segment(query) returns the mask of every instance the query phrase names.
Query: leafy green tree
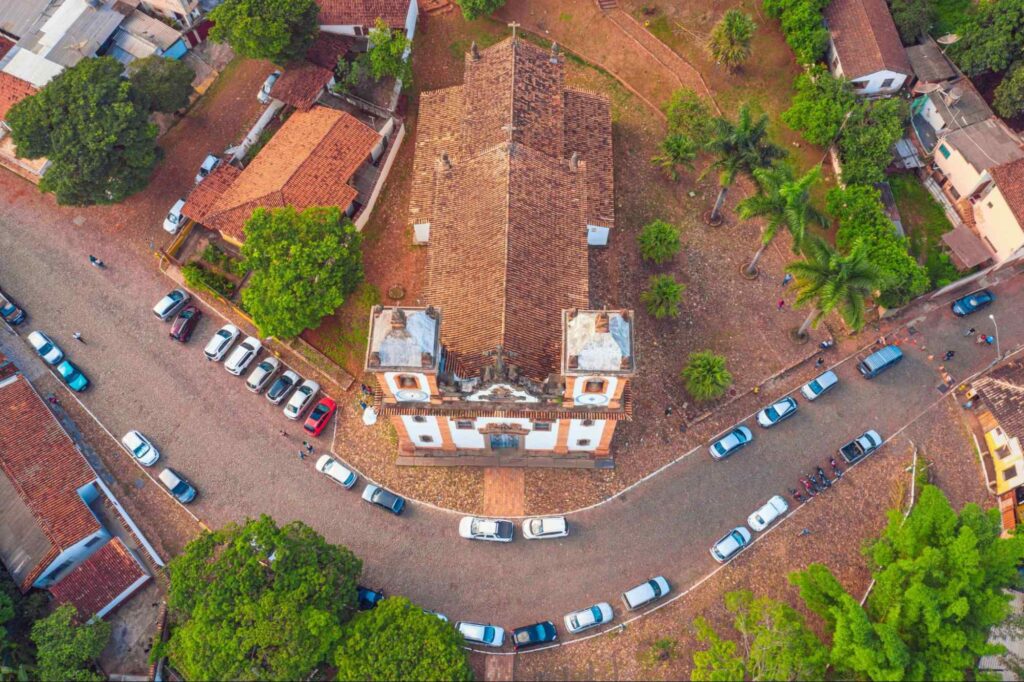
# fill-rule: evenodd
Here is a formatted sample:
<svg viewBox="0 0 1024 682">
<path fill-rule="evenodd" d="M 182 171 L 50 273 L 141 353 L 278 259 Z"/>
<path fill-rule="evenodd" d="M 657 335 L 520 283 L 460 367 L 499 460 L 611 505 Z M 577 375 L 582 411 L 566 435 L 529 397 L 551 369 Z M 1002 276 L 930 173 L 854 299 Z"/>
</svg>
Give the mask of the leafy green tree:
<svg viewBox="0 0 1024 682">
<path fill-rule="evenodd" d="M 130 62 L 128 69 L 129 79 L 133 85 L 144 97 L 150 111 L 173 112 L 187 106 L 192 90 L 191 84 L 196 75 L 194 70 L 183 61 L 166 58 L 156 55 Z"/>
<path fill-rule="evenodd" d="M 846 117 L 853 108 L 857 98 L 849 82 L 844 79 L 833 77 L 823 65 L 817 64 L 809 67 L 796 78 L 795 85 L 796 92 L 793 97 L 791 107 L 782 114 L 782 119 L 789 127 L 799 131 L 808 142 L 826 147 L 834 142 Z"/>
<path fill-rule="evenodd" d="M 51 162 L 40 183 L 40 190 L 56 194 L 58 204 L 86 205 L 116 203 L 145 187 L 158 157 L 156 143 L 157 127 L 149 121 L 145 98 L 122 74 L 123 66 L 111 57 L 85 59 L 58 75 L 37 93 L 12 106 L 6 117 L 19 156 L 32 159 L 45 157 Z"/>
<path fill-rule="evenodd" d="M 307 328 L 317 325 L 323 317 L 332 314 L 357 287 L 363 278 L 361 236 L 352 223 L 337 207 L 311 207 L 298 212 L 292 206 L 269 210 L 258 208 L 245 225 L 245 242 L 242 248 L 243 267 L 253 272 L 249 285 L 242 291 L 243 306 L 253 317 L 262 334 L 282 338 L 292 338 Z"/>
<path fill-rule="evenodd" d="M 996 90 L 993 104 L 997 113 L 1004 118 L 1013 118 L 1024 112 L 1024 59 L 1013 66 L 1003 78 Z"/>
<path fill-rule="evenodd" d="M 72 680 L 76 682 L 100 682 L 106 679 L 96 668 L 94 663 L 108 643 L 111 632 L 111 624 L 101 620 L 95 620 L 87 624 L 77 623 L 77 611 L 74 606 L 66 604 L 59 607 L 50 615 L 36 622 L 32 627 L 31 638 L 37 649 L 37 662 L 35 676 L 42 680 Z"/>
<path fill-rule="evenodd" d="M 765 113 L 754 119 L 748 104 L 743 104 L 739 109 L 737 122 L 734 123 L 723 117 L 714 119 L 715 128 L 706 148 L 716 156 L 715 160 L 705 173 L 715 169 L 719 171 L 720 191 L 711 214 L 711 222 L 717 222 L 720 218 L 727 191 L 740 173 L 752 175 L 755 169 L 770 167 L 776 160 L 785 157 L 785 151 L 768 140 L 768 117 Z"/>
<path fill-rule="evenodd" d="M 842 162 L 842 179 L 845 184 L 871 184 L 885 180 L 885 170 L 892 161 L 893 156 L 892 147 L 903 136 L 909 111 L 906 101 L 900 98 L 887 98 L 868 101 L 863 99 L 856 104 L 842 132 L 838 145 Z"/>
<path fill-rule="evenodd" d="M 768 15 L 779 20 L 787 42 L 800 63 L 807 65 L 817 63 L 823 56 L 829 39 L 829 35 L 823 24 L 822 12 L 832 0 L 763 0 L 763 5 Z"/>
<path fill-rule="evenodd" d="M 659 154 L 651 158 L 653 162 L 664 169 L 674 182 L 679 179 L 679 167 L 693 170 L 693 162 L 699 150 L 698 144 L 691 138 L 681 133 L 672 133 L 662 140 Z"/>
<path fill-rule="evenodd" d="M 891 13 L 904 45 L 916 45 L 921 37 L 928 35 L 936 18 L 934 0 L 891 0 Z"/>
<path fill-rule="evenodd" d="M 367 53 L 369 70 L 375 80 L 380 80 L 387 77 L 402 81 L 404 87 L 408 87 L 412 81 L 412 71 L 408 53 L 412 48 L 412 41 L 407 38 L 404 32 L 391 29 L 383 19 L 378 18 L 373 29 L 369 33 L 369 42 L 371 47 Z"/>
<path fill-rule="evenodd" d="M 727 610 L 734 615 L 733 627 L 740 635 L 741 652 L 737 653 L 737 646 L 727 647 L 706 622 L 698 625 L 698 639 L 711 645 L 708 651 L 695 653 L 692 680 L 732 679 L 775 680 L 823 680 L 829 660 L 829 650 L 806 624 L 802 615 L 786 603 L 763 597 L 755 597 L 750 591 L 741 590 L 727 593 L 724 598 Z M 734 676 L 725 678 L 726 673 Z"/>
<path fill-rule="evenodd" d="M 972 77 L 987 72 L 1002 72 L 1024 57 L 1024 42 L 1021 38 L 1024 33 L 1024 0 L 997 0 L 977 3 L 967 15 L 964 24 L 957 32 L 961 39 L 948 47 L 948 53 L 962 70 Z"/>
<path fill-rule="evenodd" d="M 724 65 L 728 70 L 733 71 L 740 67 L 749 59 L 751 52 L 751 43 L 756 27 L 754 19 L 748 14 L 736 9 L 730 9 L 725 13 L 720 21 L 713 27 L 709 40 L 708 47 L 713 58 L 719 63 Z"/>
<path fill-rule="evenodd" d="M 665 111 L 668 127 L 669 135 L 678 134 L 684 135 L 691 140 L 697 141 L 698 147 L 701 141 L 705 141 L 710 138 L 714 130 L 714 119 L 707 101 L 692 90 L 684 87 L 674 90 L 669 101 L 665 106 Z"/>
<path fill-rule="evenodd" d="M 666 262 L 678 254 L 681 248 L 679 228 L 672 224 L 662 220 L 654 220 L 643 228 L 638 238 L 641 256 L 646 260 L 659 264 Z"/>
<path fill-rule="evenodd" d="M 335 93 L 347 93 L 370 80 L 371 76 L 368 53 L 363 52 L 353 59 L 347 59 L 345 54 L 339 55 L 335 71 L 335 84 L 331 87 Z"/>
<path fill-rule="evenodd" d="M 761 235 L 761 243 L 746 270 L 749 275 L 757 274 L 757 264 L 767 247 L 773 240 L 780 228 L 785 228 L 792 236 L 794 253 L 798 252 L 805 238 L 808 225 L 813 222 L 823 227 L 828 225 L 827 217 L 810 203 L 810 191 L 821 178 L 820 167 L 814 167 L 798 179 L 794 179 L 790 167 L 777 167 L 756 169 L 753 174 L 759 188 L 759 193 L 743 200 L 738 205 L 737 210 L 740 217 L 746 220 L 756 217 L 766 218 L 766 223 Z"/>
<path fill-rule="evenodd" d="M 303 58 L 317 35 L 319 7 L 316 0 L 225 0 L 208 14 L 214 25 L 210 32 L 210 39 L 219 42 L 227 42 L 238 54 L 255 59 L 266 59 L 279 65 Z"/>
<path fill-rule="evenodd" d="M 910 256 L 908 240 L 898 235 L 893 224 L 884 211 L 879 191 L 873 187 L 862 185 L 850 185 L 844 189 L 835 187 L 828 195 L 827 210 L 840 222 L 835 244 L 842 249 L 849 249 L 860 243 L 865 248 L 868 258 L 879 270 L 881 281 L 878 303 L 889 308 L 901 307 L 916 296 L 928 290 L 930 283 L 927 269 Z"/>
<path fill-rule="evenodd" d="M 803 338 L 811 324 L 815 325 L 832 311 L 837 311 L 849 327 L 854 330 L 860 329 L 864 323 L 865 300 L 879 287 L 881 279 L 878 269 L 870 262 L 862 245 L 857 244 L 849 254 L 843 255 L 834 250 L 822 240 L 814 237 L 805 240 L 803 248 L 805 259 L 788 264 L 786 271 L 794 275 L 797 307 L 811 305 L 811 311 L 796 333 Z"/>
<path fill-rule="evenodd" d="M 404 680 L 448 680 L 455 682 L 473 680 L 473 675 L 463 648 L 464 639 L 450 624 L 423 610 L 402 597 L 391 597 L 384 600 L 373 609 L 359 614 L 345 627 L 333 660 L 338 669 L 337 679 L 342 682 Z"/>
<path fill-rule="evenodd" d="M 504 5 L 507 0 L 456 0 L 466 20 L 472 20 L 482 16 L 489 15 Z"/>
<path fill-rule="evenodd" d="M 168 655 L 172 666 L 190 680 L 241 679 L 256 680 L 307 679 L 314 668 L 330 660 L 342 635 L 343 625 L 356 613 L 356 584 L 363 564 L 346 548 L 329 544 L 309 526 L 297 521 L 279 528 L 271 518 L 265 515 L 242 526 L 232 524 L 197 537 L 169 565 L 171 582 L 167 601 L 176 625 L 161 653 Z"/>
<path fill-rule="evenodd" d="M 685 382 L 687 391 L 694 400 L 701 402 L 715 399 L 723 395 L 732 384 L 732 374 L 727 370 L 725 357 L 707 350 L 690 353 L 687 364 L 681 372 L 681 376 Z"/>
<path fill-rule="evenodd" d="M 662 319 L 668 317 L 677 317 L 685 286 L 677 281 L 673 275 L 664 274 L 652 276 L 649 281 L 649 287 L 641 293 L 640 298 L 645 305 L 648 313 L 657 319 Z"/>
</svg>

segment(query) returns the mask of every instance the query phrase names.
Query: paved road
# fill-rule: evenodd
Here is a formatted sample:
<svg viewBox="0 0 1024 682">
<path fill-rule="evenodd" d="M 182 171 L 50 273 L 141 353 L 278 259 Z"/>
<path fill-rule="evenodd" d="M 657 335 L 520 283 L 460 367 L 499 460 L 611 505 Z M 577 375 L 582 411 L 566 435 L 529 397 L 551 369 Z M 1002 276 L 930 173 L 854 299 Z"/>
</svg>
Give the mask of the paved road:
<svg viewBox="0 0 1024 682">
<path fill-rule="evenodd" d="M 513 626 L 543 618 L 559 619 L 565 612 L 605 599 L 618 606 L 620 591 L 653 575 L 664 574 L 675 586 L 685 586 L 715 566 L 706 548 L 727 529 L 743 522 L 750 511 L 832 453 L 837 445 L 873 426 L 887 437 L 939 399 L 937 363 L 910 349 L 902 365 L 870 382 L 858 377 L 850 361 L 837 368 L 842 385 L 812 405 L 802 400 L 799 414 L 768 432 L 753 426 L 756 442 L 726 462 L 712 462 L 701 449 L 658 476 L 608 503 L 572 517 L 573 536 L 561 541 L 527 542 L 519 538 L 512 545 L 472 544 L 457 537 L 455 515 L 414 504 L 401 519 L 361 502 L 358 491 L 344 491 L 314 473 L 312 457 L 300 463 L 294 443 L 286 447 L 277 431 L 290 425 L 275 407 L 245 391 L 241 381 L 202 357 L 201 346 L 221 321 L 212 313 L 204 318 L 191 345 L 173 344 L 149 309 L 170 286 L 144 254 L 117 248 L 116 237 L 71 227 L 55 227 L 0 206 L 0 282 L 31 314 L 27 329 L 47 330 L 91 378 L 95 386 L 81 399 L 116 435 L 136 427 L 152 437 L 168 463 L 193 479 L 201 493 L 192 510 L 212 526 L 266 512 L 283 522 L 301 518 L 334 542 L 346 544 L 366 560 L 366 582 L 461 619 L 475 619 Z M 918 334 L 939 356 L 947 347 L 959 351 L 951 366 L 960 377 L 991 359 L 993 350 L 974 346 L 945 307 L 917 324 Z M 992 309 L 1000 321 L 1004 349 L 1024 340 L 1024 317 L 1008 314 L 1024 301 L 1021 284 L 1014 279 Z M 108 255 L 109 270 L 91 269 L 85 256 L 92 250 Z M 86 346 L 71 340 L 72 331 L 82 331 Z M 970 322 L 978 327 L 991 323 L 980 317 Z"/>
</svg>

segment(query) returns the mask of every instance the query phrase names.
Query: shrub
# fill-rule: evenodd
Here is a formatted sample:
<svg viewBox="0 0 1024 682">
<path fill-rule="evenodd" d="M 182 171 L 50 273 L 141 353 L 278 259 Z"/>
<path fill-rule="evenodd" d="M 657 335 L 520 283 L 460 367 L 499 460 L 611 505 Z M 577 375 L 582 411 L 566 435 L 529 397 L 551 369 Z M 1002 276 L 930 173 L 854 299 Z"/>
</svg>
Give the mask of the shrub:
<svg viewBox="0 0 1024 682">
<path fill-rule="evenodd" d="M 673 92 L 665 110 L 668 126 L 669 134 L 682 134 L 693 140 L 703 142 L 709 139 L 714 131 L 714 119 L 707 101 L 689 88 L 679 88 Z"/>
<path fill-rule="evenodd" d="M 869 185 L 885 180 L 885 170 L 892 161 L 892 146 L 903 136 L 909 112 L 907 103 L 898 97 L 871 101 L 861 101 L 856 104 L 841 134 L 838 146 L 842 163 L 842 180 L 847 185 L 859 184 Z"/>
<path fill-rule="evenodd" d="M 709 50 L 713 58 L 731 71 L 737 69 L 749 59 L 751 51 L 751 40 L 756 29 L 756 24 L 750 15 L 735 9 L 729 9 L 713 29 L 709 41 Z"/>
<path fill-rule="evenodd" d="M 485 15 L 489 15 L 504 5 L 506 0 L 456 0 L 466 20 L 472 20 Z"/>
<path fill-rule="evenodd" d="M 680 237 L 680 231 L 676 226 L 661 220 L 654 220 L 643 228 L 638 238 L 641 254 L 644 259 L 659 264 L 668 261 L 678 254 L 681 248 Z"/>
<path fill-rule="evenodd" d="M 230 298 L 234 294 L 235 284 L 225 277 L 204 268 L 195 260 L 182 267 L 182 274 L 187 285 L 192 288 L 209 290 L 226 298 Z"/>
<path fill-rule="evenodd" d="M 994 107 L 998 114 L 1005 118 L 1012 118 L 1024 112 L 1024 61 L 1021 61 L 1008 71 L 995 92 Z"/>
<path fill-rule="evenodd" d="M 836 138 L 846 115 L 853 107 L 856 101 L 856 96 L 848 81 L 833 77 L 823 65 L 813 65 L 800 74 L 795 81 L 795 94 L 790 108 L 782 114 L 782 119 L 789 127 L 799 131 L 808 142 L 823 146 L 831 144 Z"/>
<path fill-rule="evenodd" d="M 727 370 L 725 357 L 706 350 L 690 354 L 686 367 L 682 370 L 681 375 L 685 382 L 687 391 L 695 401 L 706 401 L 715 399 L 723 395 L 732 384 L 732 374 Z"/>
<path fill-rule="evenodd" d="M 650 315 L 658 319 L 678 316 L 682 296 L 685 286 L 677 282 L 674 276 L 665 274 L 651 277 L 649 283 L 649 288 L 643 292 L 640 297 Z"/>
<path fill-rule="evenodd" d="M 831 0 L 764 0 L 764 8 L 769 15 L 780 20 L 782 30 L 790 47 L 801 64 L 813 64 L 820 60 L 824 54 L 828 41 L 829 35 L 823 24 L 822 13 Z"/>
</svg>

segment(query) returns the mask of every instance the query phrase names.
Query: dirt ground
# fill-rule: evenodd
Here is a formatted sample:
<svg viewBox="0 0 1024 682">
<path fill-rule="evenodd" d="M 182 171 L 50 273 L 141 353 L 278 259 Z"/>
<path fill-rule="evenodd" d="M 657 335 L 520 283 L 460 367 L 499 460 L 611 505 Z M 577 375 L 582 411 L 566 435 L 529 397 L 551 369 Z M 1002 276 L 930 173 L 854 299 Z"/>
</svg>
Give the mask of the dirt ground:
<svg viewBox="0 0 1024 682">
<path fill-rule="evenodd" d="M 787 601 L 802 611 L 814 628 L 822 628 L 821 622 L 803 607 L 797 592 L 788 582 L 785 576 L 814 562 L 825 563 L 853 595 L 862 595 L 871 578 L 861 548 L 875 538 L 886 523 L 886 511 L 909 497 L 910 475 L 905 469 L 911 465 L 915 445 L 920 457 L 932 461 L 932 481 L 941 487 L 957 509 L 969 501 L 991 507 L 992 498 L 986 495 L 982 477 L 969 437 L 961 424 L 954 400 L 941 403 L 878 453 L 845 474 L 841 483 L 803 506 L 754 545 L 749 551 L 669 606 L 625 626 L 620 632 L 547 651 L 515 657 L 516 680 L 558 680 L 689 679 L 693 651 L 698 647 L 691 624 L 698 615 L 707 618 L 724 637 L 731 632 L 729 615 L 722 603 L 722 595 L 734 589 L 751 589 L 753 593 Z M 654 665 L 644 664 L 644 657 L 654 642 L 665 637 L 676 642 L 674 658 Z M 840 515 L 858 522 L 837 525 L 831 521 Z M 483 670 L 483 661 L 475 660 L 478 669 Z"/>
</svg>

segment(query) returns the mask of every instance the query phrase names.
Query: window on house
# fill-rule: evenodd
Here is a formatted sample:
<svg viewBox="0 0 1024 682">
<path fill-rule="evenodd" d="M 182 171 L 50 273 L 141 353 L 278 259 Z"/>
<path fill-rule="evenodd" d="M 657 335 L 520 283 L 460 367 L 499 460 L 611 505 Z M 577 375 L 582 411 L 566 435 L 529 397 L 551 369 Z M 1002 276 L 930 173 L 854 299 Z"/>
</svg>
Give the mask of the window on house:
<svg viewBox="0 0 1024 682">
<path fill-rule="evenodd" d="M 988 208 L 993 208 L 993 206 L 992 202 L 986 202 Z"/>
<path fill-rule="evenodd" d="M 99 536 L 95 536 L 89 540 L 85 545 L 86 549 L 87 548 L 91 547 L 98 543 L 103 539 Z"/>
<path fill-rule="evenodd" d="M 592 379 L 586 381 L 584 385 L 584 392 L 589 393 L 604 393 L 605 391 L 606 381 L 599 379 Z"/>
<path fill-rule="evenodd" d="M 533 431 L 551 431 L 552 424 L 549 422 L 535 422 L 533 425 Z"/>
<path fill-rule="evenodd" d="M 72 565 L 72 561 L 64 561 L 47 574 L 47 579 L 52 579 L 66 569 Z"/>
<path fill-rule="evenodd" d="M 590 419 L 584 419 L 586 420 L 582 420 L 581 425 L 585 427 L 593 426 L 594 425 L 594 421 Z"/>
<path fill-rule="evenodd" d="M 398 378 L 398 384 L 401 389 L 419 389 L 419 383 L 417 377 L 410 375 L 400 375 Z"/>
<path fill-rule="evenodd" d="M 426 423 L 427 419 L 425 416 L 419 415 L 417 415 L 413 417 L 413 421 L 417 423 Z"/>
<path fill-rule="evenodd" d="M 958 199 L 962 196 L 960 194 L 952 184 L 951 184 L 947 186 L 949 190 L 954 199 Z"/>
<path fill-rule="evenodd" d="M 887 89 L 893 86 L 894 80 L 893 78 L 888 78 L 882 81 L 882 89 Z"/>
<path fill-rule="evenodd" d="M 580 447 L 585 447 L 590 445 L 591 441 L 588 439 L 579 439 L 581 440 L 577 440 L 577 446 Z"/>
<path fill-rule="evenodd" d="M 473 429 L 473 420 L 456 420 L 456 428 L 464 430 L 467 429 Z"/>
<path fill-rule="evenodd" d="M 852 81 L 853 88 L 858 90 L 865 89 L 868 85 L 868 81 Z"/>
<path fill-rule="evenodd" d="M 433 443 L 434 441 L 433 437 L 429 435 L 420 435 L 419 438 L 420 442 L 425 443 Z"/>
<path fill-rule="evenodd" d="M 945 144 L 940 144 L 939 149 L 940 154 L 946 159 L 950 158 L 951 153 Z"/>
</svg>

